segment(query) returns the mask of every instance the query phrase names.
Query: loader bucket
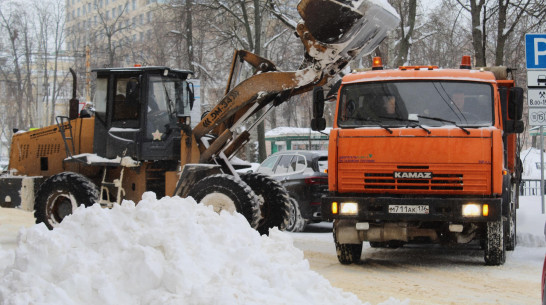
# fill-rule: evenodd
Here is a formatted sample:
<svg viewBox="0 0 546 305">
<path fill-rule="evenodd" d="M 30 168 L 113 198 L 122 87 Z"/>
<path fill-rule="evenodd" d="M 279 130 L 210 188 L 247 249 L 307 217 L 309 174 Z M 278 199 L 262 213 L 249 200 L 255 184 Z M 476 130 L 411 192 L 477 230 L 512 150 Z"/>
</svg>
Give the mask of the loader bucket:
<svg viewBox="0 0 546 305">
<path fill-rule="evenodd" d="M 395 28 L 399 22 L 399 17 L 392 7 L 387 7 L 381 6 L 366 0 L 341 2 L 334 0 L 302 0 L 298 5 L 298 11 L 309 31 L 319 41 L 328 44 L 347 44 L 343 46 L 345 52 L 362 48 L 361 53 L 371 53 L 383 39 L 387 36 L 387 32 Z"/>
</svg>

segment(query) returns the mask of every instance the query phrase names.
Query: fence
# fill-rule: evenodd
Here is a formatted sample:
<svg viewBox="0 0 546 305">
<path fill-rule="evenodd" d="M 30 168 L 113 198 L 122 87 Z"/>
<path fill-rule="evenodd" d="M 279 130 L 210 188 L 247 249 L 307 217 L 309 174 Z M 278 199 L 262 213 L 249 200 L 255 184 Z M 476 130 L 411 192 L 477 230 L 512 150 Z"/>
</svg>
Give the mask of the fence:
<svg viewBox="0 0 546 305">
<path fill-rule="evenodd" d="M 520 195 L 523 196 L 538 196 L 541 194 L 540 191 L 540 180 L 522 180 L 520 186 Z"/>
</svg>

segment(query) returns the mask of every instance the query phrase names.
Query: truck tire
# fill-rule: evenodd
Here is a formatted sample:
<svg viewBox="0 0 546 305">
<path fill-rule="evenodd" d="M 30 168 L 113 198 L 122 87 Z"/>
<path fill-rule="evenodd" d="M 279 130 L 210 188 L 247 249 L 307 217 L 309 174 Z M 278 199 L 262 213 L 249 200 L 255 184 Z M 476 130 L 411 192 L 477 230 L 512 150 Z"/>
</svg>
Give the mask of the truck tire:
<svg viewBox="0 0 546 305">
<path fill-rule="evenodd" d="M 270 228 L 277 227 L 281 230 L 286 230 L 289 220 L 290 198 L 285 188 L 277 181 L 263 174 L 257 173 L 248 173 L 241 175 L 241 179 L 247 184 L 262 201 L 260 202 L 262 203 L 260 208 L 262 219 L 257 229 L 260 234 L 268 234 Z"/>
<path fill-rule="evenodd" d="M 223 210 L 231 212 L 237 212 L 243 215 L 248 221 L 252 228 L 256 229 L 261 221 L 260 210 L 260 201 L 256 195 L 246 183 L 230 175 L 222 174 L 218 174 L 203 178 L 194 185 L 188 195 L 192 197 L 199 203 L 213 206 L 214 210 L 218 213 Z"/>
<path fill-rule="evenodd" d="M 486 265 L 500 265 L 504 264 L 506 256 L 506 250 L 505 246 L 503 233 L 504 229 L 502 220 L 497 221 L 487 222 L 486 226 L 486 230 L 484 246 L 484 258 Z"/>
<path fill-rule="evenodd" d="M 517 222 L 516 213 L 516 208 L 517 196 L 518 196 L 517 192 L 518 190 L 516 184 L 512 184 L 511 188 L 508 194 L 502 198 L 509 198 L 509 204 L 505 206 L 508 210 L 506 216 L 506 220 L 503 224 L 504 228 L 504 240 L 506 247 L 506 251 L 512 251 L 515 249 L 517 241 L 516 228 L 516 220 Z"/>
<path fill-rule="evenodd" d="M 342 244 L 338 243 L 336 236 L 336 225 L 334 219 L 333 232 L 334 241 L 338 260 L 341 264 L 347 265 L 348 264 L 357 263 L 360 261 L 363 245 L 362 243 L 358 244 Z"/>
<path fill-rule="evenodd" d="M 97 186 L 90 180 L 84 176 L 73 172 L 65 172 L 52 176 L 43 182 L 37 193 L 34 208 L 35 212 L 36 223 L 44 223 L 50 230 L 59 225 L 64 218 L 72 213 L 79 205 L 90 206 L 97 202 L 99 198 L 99 192 Z"/>
<path fill-rule="evenodd" d="M 510 213 L 508 217 L 508 222 L 509 226 L 508 235 L 505 240 L 506 246 L 506 250 L 513 251 L 518 243 L 517 228 L 517 211 L 519 196 L 519 184 L 512 184 L 512 201 Z"/>
<path fill-rule="evenodd" d="M 288 224 L 286 228 L 286 231 L 293 232 L 302 232 L 305 227 L 306 223 L 304 219 L 302 218 L 298 203 L 295 199 L 291 197 L 290 200 L 289 219 Z"/>
</svg>

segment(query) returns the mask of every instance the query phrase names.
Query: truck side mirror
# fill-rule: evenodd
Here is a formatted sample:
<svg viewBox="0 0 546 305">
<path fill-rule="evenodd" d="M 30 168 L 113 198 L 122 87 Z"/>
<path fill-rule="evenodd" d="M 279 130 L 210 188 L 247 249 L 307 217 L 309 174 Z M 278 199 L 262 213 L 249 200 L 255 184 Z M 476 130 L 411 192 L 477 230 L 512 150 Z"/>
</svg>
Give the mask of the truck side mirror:
<svg viewBox="0 0 546 305">
<path fill-rule="evenodd" d="M 522 88 L 515 87 L 509 89 L 503 88 L 499 88 L 499 93 L 501 101 L 502 113 L 502 117 L 504 128 L 505 133 L 522 133 L 524 130 L 524 124 L 522 120 L 523 104 L 523 92 Z"/>
<path fill-rule="evenodd" d="M 524 93 L 522 88 L 520 87 L 512 87 L 514 88 L 510 88 L 509 94 L 508 109 L 508 118 L 512 120 L 520 120 L 522 119 L 523 111 L 523 97 Z"/>
<path fill-rule="evenodd" d="M 323 119 L 325 101 L 324 96 L 324 91 L 322 87 L 315 87 L 313 90 L 313 118 L 311 121 L 311 126 L 312 130 L 316 131 L 320 131 L 326 129 L 326 122 L 324 118 Z"/>
</svg>

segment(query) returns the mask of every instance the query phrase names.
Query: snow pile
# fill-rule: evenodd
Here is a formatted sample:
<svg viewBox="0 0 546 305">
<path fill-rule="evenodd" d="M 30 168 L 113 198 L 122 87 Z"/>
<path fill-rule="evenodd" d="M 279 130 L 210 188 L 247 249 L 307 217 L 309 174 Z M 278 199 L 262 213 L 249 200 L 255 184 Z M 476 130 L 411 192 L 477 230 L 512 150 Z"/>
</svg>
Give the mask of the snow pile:
<svg viewBox="0 0 546 305">
<path fill-rule="evenodd" d="M 137 205 L 128 201 L 110 210 L 96 205 L 86 209 L 80 208 L 51 232 L 42 224 L 20 230 L 18 247 L 13 255 L 0 250 L 0 259 L 10 259 L 0 281 L 0 299 L 3 304 L 246 304 L 362 304 L 356 296 L 331 286 L 327 280 L 309 268 L 308 261 L 303 258 L 303 252 L 293 246 L 290 235 L 272 228 L 270 236 L 261 236 L 250 227 L 242 215 L 224 212 L 217 214 L 211 208 L 196 204 L 193 199 L 170 198 L 156 199 L 154 193 L 145 193 L 141 202 Z M 391 299 L 383 304 L 400 304 L 397 300 Z"/>
<path fill-rule="evenodd" d="M 517 245 L 527 247 L 545 247 L 546 245 L 545 234 L 546 214 L 542 214 L 541 200 L 540 196 L 520 196 L 520 205 L 516 212 L 517 214 L 517 222 L 516 226 L 517 232 Z"/>
</svg>

